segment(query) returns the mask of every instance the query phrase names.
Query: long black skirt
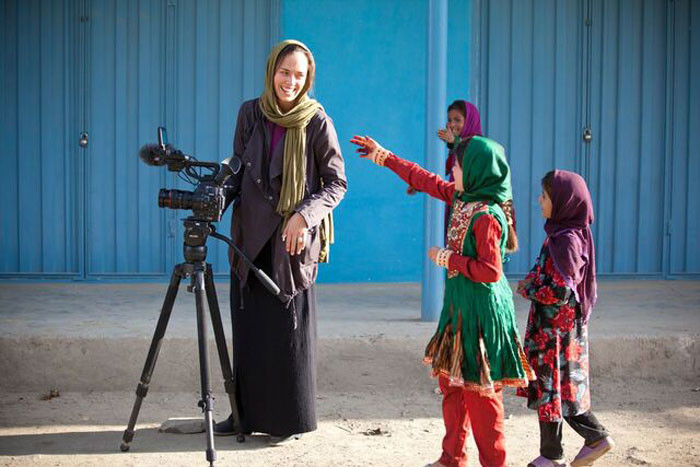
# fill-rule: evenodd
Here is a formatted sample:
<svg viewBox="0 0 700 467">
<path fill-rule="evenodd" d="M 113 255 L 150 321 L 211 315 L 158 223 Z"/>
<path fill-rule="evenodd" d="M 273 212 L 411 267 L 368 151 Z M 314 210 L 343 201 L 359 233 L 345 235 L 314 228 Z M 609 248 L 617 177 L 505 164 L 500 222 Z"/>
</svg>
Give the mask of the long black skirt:
<svg viewBox="0 0 700 467">
<path fill-rule="evenodd" d="M 285 306 L 263 286 L 251 271 L 245 287 L 240 288 L 238 278 L 232 272 L 231 285 L 231 305 L 234 342 L 233 349 L 233 371 L 236 379 L 237 395 L 244 432 L 257 432 L 280 436 L 309 432 L 316 429 L 316 322 L 314 286 L 298 294 L 289 306 Z M 255 264 L 269 275 L 271 268 L 271 251 L 269 242 L 255 260 Z"/>
</svg>

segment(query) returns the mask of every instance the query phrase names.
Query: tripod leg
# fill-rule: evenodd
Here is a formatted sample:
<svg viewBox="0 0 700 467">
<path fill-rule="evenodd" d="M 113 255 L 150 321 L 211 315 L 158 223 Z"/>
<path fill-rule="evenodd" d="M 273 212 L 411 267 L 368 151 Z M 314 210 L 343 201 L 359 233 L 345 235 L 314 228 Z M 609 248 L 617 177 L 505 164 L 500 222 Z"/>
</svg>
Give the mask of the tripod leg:
<svg viewBox="0 0 700 467">
<path fill-rule="evenodd" d="M 222 320 L 215 287 L 213 279 L 213 273 L 211 265 L 207 264 L 205 276 L 205 286 L 211 318 L 213 328 L 221 367 L 224 380 L 224 386 L 229 398 L 232 414 L 234 429 L 238 434 L 238 442 L 245 442 L 245 437 L 242 432 L 240 414 L 236 398 L 236 388 L 224 332 L 222 324 Z"/>
<path fill-rule="evenodd" d="M 170 284 L 167 291 L 156 328 L 152 340 L 136 392 L 136 398 L 128 424 L 128 426 L 123 435 L 122 443 L 120 447 L 121 451 L 128 451 L 135 433 L 134 429 L 143 399 L 146 397 L 152 375 L 161 346 L 166 329 L 172 310 L 182 276 L 179 268 L 177 265 L 171 276 Z"/>
<path fill-rule="evenodd" d="M 193 275 L 193 281 L 196 305 L 200 368 L 201 387 L 202 399 L 199 404 L 204 413 L 207 445 L 206 454 L 207 461 L 213 466 L 216 459 L 216 452 L 214 448 L 213 429 L 213 401 L 210 387 L 209 376 L 209 357 L 208 350 L 207 331 L 205 323 L 204 298 L 204 271 L 198 268 Z"/>
</svg>

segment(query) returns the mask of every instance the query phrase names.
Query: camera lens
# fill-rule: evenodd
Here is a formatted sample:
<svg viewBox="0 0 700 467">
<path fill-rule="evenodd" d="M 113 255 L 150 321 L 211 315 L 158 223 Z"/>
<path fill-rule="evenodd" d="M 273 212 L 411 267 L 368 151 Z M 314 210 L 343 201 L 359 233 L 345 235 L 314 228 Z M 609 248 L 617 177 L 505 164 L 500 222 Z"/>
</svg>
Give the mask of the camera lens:
<svg viewBox="0 0 700 467">
<path fill-rule="evenodd" d="M 159 191 L 158 202 L 159 207 L 164 208 L 164 207 L 172 209 L 184 209 L 182 210 L 192 209 L 193 203 L 194 193 L 190 191 L 173 189 L 162 189 Z"/>
</svg>

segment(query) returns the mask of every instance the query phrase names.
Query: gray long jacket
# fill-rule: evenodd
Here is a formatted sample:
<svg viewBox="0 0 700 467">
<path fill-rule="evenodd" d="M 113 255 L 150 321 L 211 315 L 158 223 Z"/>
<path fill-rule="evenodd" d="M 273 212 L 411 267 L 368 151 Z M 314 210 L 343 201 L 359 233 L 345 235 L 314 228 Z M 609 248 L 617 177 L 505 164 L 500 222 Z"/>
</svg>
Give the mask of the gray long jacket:
<svg viewBox="0 0 700 467">
<path fill-rule="evenodd" d="M 300 255 L 289 256 L 281 239 L 283 217 L 276 213 L 282 182 L 284 138 L 276 147 L 272 157 L 268 157 L 270 140 L 265 119 L 259 106 L 257 98 L 243 103 L 239 111 L 234 139 L 234 154 L 242 160 L 242 169 L 233 182 L 240 199 L 233 215 L 232 236 L 237 246 L 253 261 L 272 236 L 273 271 L 265 271 L 280 287 L 287 301 L 314 283 L 317 275 L 317 266 L 320 250 L 320 238 L 318 227 L 324 217 L 339 204 L 347 189 L 344 164 L 336 132 L 331 119 L 321 110 L 311 120 L 306 129 L 306 147 L 307 159 L 305 196 L 296 210 L 305 220 L 309 227 L 310 241 Z M 233 257 L 231 265 L 244 287 L 248 279 L 249 267 L 237 257 Z"/>
</svg>

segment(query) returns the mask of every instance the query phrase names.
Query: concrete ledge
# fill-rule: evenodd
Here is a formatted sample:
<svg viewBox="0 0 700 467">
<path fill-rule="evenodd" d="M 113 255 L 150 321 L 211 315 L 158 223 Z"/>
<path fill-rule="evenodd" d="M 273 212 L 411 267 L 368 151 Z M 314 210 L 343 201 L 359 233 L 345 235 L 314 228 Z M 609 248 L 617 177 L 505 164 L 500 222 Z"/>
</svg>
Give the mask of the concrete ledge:
<svg viewBox="0 0 700 467">
<path fill-rule="evenodd" d="M 31 391 L 44 392 L 53 387 L 63 391 L 131 391 L 137 387 L 151 338 L 121 338 L 105 339 L 46 337 L 1 337 L 0 342 L 0 390 L 7 392 Z M 390 339 L 389 338 L 320 339 L 318 353 L 318 384 L 321 391 L 362 392 L 399 385 L 407 390 L 433 387 L 426 367 L 420 363 L 425 343 L 423 339 Z M 591 339 L 591 362 L 592 376 L 610 376 L 630 378 L 687 378 L 700 376 L 700 335 L 666 337 L 600 337 Z M 160 391 L 199 391 L 199 371 L 196 338 L 165 338 L 152 380 L 152 389 Z M 224 393 L 218 357 L 213 339 L 210 343 L 210 371 L 213 391 L 218 394 Z"/>
</svg>

